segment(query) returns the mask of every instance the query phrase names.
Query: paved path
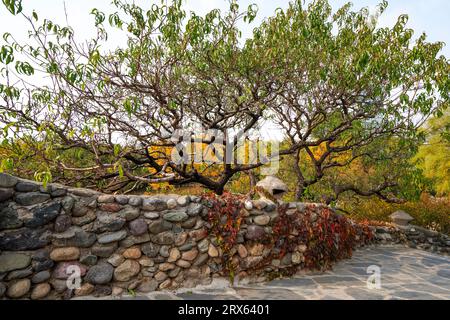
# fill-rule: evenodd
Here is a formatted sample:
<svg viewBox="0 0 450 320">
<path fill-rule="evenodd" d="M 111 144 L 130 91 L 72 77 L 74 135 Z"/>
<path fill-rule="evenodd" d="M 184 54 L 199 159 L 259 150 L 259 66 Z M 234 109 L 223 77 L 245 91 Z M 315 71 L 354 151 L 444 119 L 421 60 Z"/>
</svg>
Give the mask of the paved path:
<svg viewBox="0 0 450 320">
<path fill-rule="evenodd" d="M 263 284 L 241 285 L 231 288 L 223 281 L 216 282 L 211 285 L 202 288 L 186 289 L 176 292 L 155 292 L 144 296 L 130 297 L 122 297 L 121 299 L 244 299 L 288 299 L 292 300 L 317 299 L 450 299 L 450 257 L 431 253 L 419 250 L 395 246 L 385 246 L 381 247 L 368 247 L 356 251 L 351 259 L 341 261 L 330 271 L 323 273 L 308 273 L 296 275 L 292 278 L 274 280 Z M 368 289 L 367 280 L 370 275 L 366 269 L 372 265 L 380 267 L 381 275 L 381 289 Z"/>
</svg>

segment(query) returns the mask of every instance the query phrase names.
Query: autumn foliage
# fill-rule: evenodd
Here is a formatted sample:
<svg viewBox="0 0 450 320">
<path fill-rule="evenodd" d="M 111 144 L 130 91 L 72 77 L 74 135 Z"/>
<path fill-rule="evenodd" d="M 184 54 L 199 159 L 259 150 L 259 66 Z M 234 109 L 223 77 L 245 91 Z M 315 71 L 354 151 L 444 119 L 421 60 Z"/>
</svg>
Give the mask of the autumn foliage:
<svg viewBox="0 0 450 320">
<path fill-rule="evenodd" d="M 303 260 L 295 265 L 290 264 L 278 270 L 276 276 L 280 273 L 287 275 L 295 273 L 298 269 L 309 269 L 326 270 L 332 268 L 333 264 L 339 260 L 351 257 L 354 249 L 358 246 L 367 244 L 372 240 L 373 234 L 367 223 L 356 223 L 342 215 L 338 214 L 331 209 L 325 206 L 306 205 L 303 210 L 288 208 L 288 204 L 277 204 L 277 215 L 271 224 L 271 233 L 267 233 L 255 243 L 264 244 L 266 254 L 260 262 L 246 269 L 246 271 L 260 271 L 271 265 L 274 260 L 281 260 L 299 250 L 299 246 L 303 248 Z M 201 201 L 209 208 L 208 213 L 210 225 L 210 233 L 216 236 L 217 242 L 222 252 L 222 265 L 232 280 L 240 268 L 233 258 L 238 241 L 238 235 L 248 216 L 243 206 L 244 196 L 227 193 L 221 196 L 210 194 L 204 194 Z"/>
</svg>

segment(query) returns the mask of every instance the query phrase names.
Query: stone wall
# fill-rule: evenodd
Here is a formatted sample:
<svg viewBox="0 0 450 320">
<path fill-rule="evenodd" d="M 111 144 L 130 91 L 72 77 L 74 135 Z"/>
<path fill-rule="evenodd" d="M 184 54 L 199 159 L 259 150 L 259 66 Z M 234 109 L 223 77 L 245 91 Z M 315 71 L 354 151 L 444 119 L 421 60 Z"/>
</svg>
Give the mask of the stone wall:
<svg viewBox="0 0 450 320">
<path fill-rule="evenodd" d="M 109 195 L 90 190 L 51 184 L 44 188 L 41 184 L 0 173 L 0 298 L 58 299 L 84 295 L 117 295 L 124 291 L 131 290 L 147 292 L 155 290 L 194 286 L 211 282 L 213 277 L 224 276 L 223 251 L 216 237 L 210 233 L 211 222 L 208 218 L 208 208 L 195 196 L 161 195 L 157 196 Z M 294 266 L 301 268 L 304 261 L 305 246 L 298 246 L 280 260 L 271 260 L 266 268 L 252 274 L 249 270 L 269 255 L 271 249 L 264 245 L 260 239 L 273 232 L 272 226 L 278 215 L 277 205 L 269 200 L 245 201 L 245 218 L 237 235 L 236 244 L 227 254 L 227 258 L 238 265 L 239 276 L 261 278 L 263 274 L 272 273 Z M 288 207 L 300 214 L 307 209 L 304 203 L 291 203 Z M 309 210 L 320 214 L 323 205 L 308 205 Z"/>
<path fill-rule="evenodd" d="M 450 254 L 450 236 L 431 230 L 426 229 L 422 227 L 410 224 L 405 226 L 392 224 L 391 225 L 379 226 L 372 226 L 371 228 L 374 234 L 374 243 L 385 244 L 402 244 L 409 247 L 447 255 Z"/>
</svg>

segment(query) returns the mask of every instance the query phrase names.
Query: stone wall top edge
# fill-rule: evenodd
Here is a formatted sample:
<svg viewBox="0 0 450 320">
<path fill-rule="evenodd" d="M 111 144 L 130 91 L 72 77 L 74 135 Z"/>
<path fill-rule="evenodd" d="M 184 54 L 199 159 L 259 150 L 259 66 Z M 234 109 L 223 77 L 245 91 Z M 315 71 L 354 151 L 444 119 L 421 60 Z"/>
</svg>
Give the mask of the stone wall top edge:
<svg viewBox="0 0 450 320">
<path fill-rule="evenodd" d="M 6 173 L 0 173 L 0 188 L 4 188 L 17 189 L 17 185 L 21 184 L 34 185 L 40 188 L 34 191 L 37 192 L 48 193 L 50 190 L 63 189 L 67 191 L 68 195 L 74 195 L 80 197 L 91 197 L 108 196 L 132 198 L 153 199 L 161 199 L 166 201 L 170 199 L 176 199 L 182 197 L 188 197 L 192 199 L 198 199 L 201 197 L 197 195 L 184 195 L 173 193 L 165 194 L 167 193 L 161 193 L 149 195 L 143 194 L 126 194 L 122 193 L 114 194 L 104 193 L 93 189 L 78 187 L 73 187 L 53 182 L 47 184 L 45 189 L 42 182 L 26 179 Z M 313 206 L 326 207 L 327 205 L 321 203 L 305 202 L 294 201 L 288 202 L 280 202 L 285 203 L 289 203 L 289 208 L 293 208 L 307 206 Z M 253 203 L 262 200 L 268 203 L 274 203 L 268 199 L 258 199 L 256 200 L 249 200 Z M 35 192 L 33 191 L 24 191 L 16 190 L 16 192 Z"/>
</svg>

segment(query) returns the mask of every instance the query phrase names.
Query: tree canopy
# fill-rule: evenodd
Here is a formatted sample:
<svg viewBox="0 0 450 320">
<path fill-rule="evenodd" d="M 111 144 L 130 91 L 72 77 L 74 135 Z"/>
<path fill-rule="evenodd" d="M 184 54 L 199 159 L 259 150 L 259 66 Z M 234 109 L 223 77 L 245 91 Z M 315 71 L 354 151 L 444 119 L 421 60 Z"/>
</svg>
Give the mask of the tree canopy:
<svg viewBox="0 0 450 320">
<path fill-rule="evenodd" d="M 365 8 L 353 12 L 350 3 L 334 12 L 327 0 L 316 0 L 305 6 L 301 0 L 292 1 L 286 10 L 280 9 L 254 29 L 250 38 L 243 40 L 239 24 L 253 21 L 258 11 L 254 4 L 242 11 L 236 1 L 231 1 L 228 12 L 214 10 L 203 16 L 185 12 L 181 0 L 152 5 L 148 10 L 120 0 L 114 0 L 111 14 L 92 9 L 98 36 L 84 43 L 75 41 L 73 29 L 39 17 L 37 12 L 25 13 L 20 1 L 3 0 L 9 11 L 27 21 L 30 27 L 29 42 L 21 43 L 11 34 L 5 34 L 1 52 L 0 117 L 3 159 L 2 166 L 11 170 L 33 170 L 43 177 L 56 176 L 74 183 L 91 184 L 114 191 L 145 183 L 166 182 L 173 184 L 198 183 L 220 194 L 235 174 L 264 166 L 268 160 L 260 159 L 254 163 L 239 163 L 236 159 L 205 165 L 173 161 L 173 149 L 181 158 L 187 150 L 178 150 L 173 136 L 181 130 L 193 141 L 205 146 L 214 145 L 215 153 L 240 139 L 248 132 L 261 128 L 267 120 L 274 122 L 285 137 L 279 155 L 296 157 L 292 163 L 297 180 L 297 198 L 303 197 L 310 186 L 327 177 L 337 168 L 346 168 L 356 161 L 370 163 L 378 175 L 369 176 L 365 185 L 330 180 L 334 191 L 327 202 L 348 191 L 378 196 L 392 201 L 404 171 L 391 169 L 394 164 L 401 169 L 424 139 L 419 127 L 433 114 L 440 115 L 449 105 L 450 67 L 448 59 L 438 54 L 444 43 L 427 43 L 425 34 L 412 41 L 413 31 L 407 27 L 408 16 L 401 14 L 393 27 L 378 27 L 378 19 L 388 6 L 386 1 L 381 2 L 373 15 Z M 128 39 L 125 46 L 109 51 L 102 47 L 108 39 L 108 28 L 125 33 Z M 48 78 L 46 85 L 32 86 L 27 80 L 33 74 Z M 198 135 L 199 129 L 216 131 L 227 139 L 217 145 L 215 134 Z M 23 159 L 32 159 L 37 164 L 32 168 L 23 165 Z M 217 174 L 211 175 L 211 166 Z"/>
</svg>

